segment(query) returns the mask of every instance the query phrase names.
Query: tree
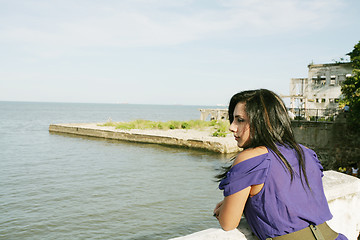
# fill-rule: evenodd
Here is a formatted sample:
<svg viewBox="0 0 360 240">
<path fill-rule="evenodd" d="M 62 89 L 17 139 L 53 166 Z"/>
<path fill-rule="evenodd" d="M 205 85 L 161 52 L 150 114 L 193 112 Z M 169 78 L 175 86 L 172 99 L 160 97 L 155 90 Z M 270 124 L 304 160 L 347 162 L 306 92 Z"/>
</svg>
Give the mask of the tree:
<svg viewBox="0 0 360 240">
<path fill-rule="evenodd" d="M 341 90 L 343 97 L 341 101 L 343 105 L 347 104 L 350 108 L 348 115 L 347 120 L 351 128 L 360 131 L 360 40 L 354 47 L 352 51 L 346 55 L 350 56 L 350 60 L 352 64 L 353 69 L 353 73 L 351 77 L 349 77 L 344 81 L 342 85 Z"/>
</svg>

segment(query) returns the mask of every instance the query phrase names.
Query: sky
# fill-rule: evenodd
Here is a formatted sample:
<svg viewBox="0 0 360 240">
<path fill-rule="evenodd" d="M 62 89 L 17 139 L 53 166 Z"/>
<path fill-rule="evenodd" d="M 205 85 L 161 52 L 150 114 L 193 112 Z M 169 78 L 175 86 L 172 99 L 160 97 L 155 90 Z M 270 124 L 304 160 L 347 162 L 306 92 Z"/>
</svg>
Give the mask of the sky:
<svg viewBox="0 0 360 240">
<path fill-rule="evenodd" d="M 0 101 L 71 102 L 100 103 L 210 105 L 227 104 L 232 95 L 242 90 L 266 88 L 282 95 L 288 95 L 290 78 L 307 77 L 308 64 L 332 63 L 346 56 L 360 40 L 360 0 L 354 0 L 102 0 L 0 0 Z"/>
</svg>

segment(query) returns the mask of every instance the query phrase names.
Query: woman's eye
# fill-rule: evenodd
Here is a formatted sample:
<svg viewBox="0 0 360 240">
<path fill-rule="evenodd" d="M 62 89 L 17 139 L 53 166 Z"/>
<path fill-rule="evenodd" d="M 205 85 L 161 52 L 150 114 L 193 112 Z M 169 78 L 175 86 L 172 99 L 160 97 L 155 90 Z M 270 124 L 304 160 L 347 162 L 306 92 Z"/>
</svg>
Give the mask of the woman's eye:
<svg viewBox="0 0 360 240">
<path fill-rule="evenodd" d="M 244 119 L 240 118 L 237 118 L 237 121 L 240 122 L 244 122 Z"/>
</svg>

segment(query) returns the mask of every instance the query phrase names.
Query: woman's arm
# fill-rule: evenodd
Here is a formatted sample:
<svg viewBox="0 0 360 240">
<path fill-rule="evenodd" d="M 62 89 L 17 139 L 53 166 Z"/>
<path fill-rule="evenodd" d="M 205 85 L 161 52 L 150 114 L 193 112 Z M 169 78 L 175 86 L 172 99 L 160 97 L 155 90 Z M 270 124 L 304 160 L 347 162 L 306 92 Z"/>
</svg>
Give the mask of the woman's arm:
<svg viewBox="0 0 360 240">
<path fill-rule="evenodd" d="M 243 213 L 244 208 L 249 195 L 253 196 L 260 192 L 264 184 L 250 186 L 224 198 L 225 199 L 217 204 L 214 210 L 214 216 L 218 219 L 220 224 L 222 228 L 226 231 L 232 230 L 236 228 L 240 222 L 241 217 Z M 267 148 L 262 146 L 255 148 L 247 149 L 238 154 L 233 164 L 233 166 L 239 163 L 248 159 L 268 152 Z"/>
<path fill-rule="evenodd" d="M 217 204 L 214 210 L 214 215 L 218 220 L 223 230 L 228 231 L 235 229 L 239 225 L 241 217 L 242 216 L 245 204 L 249 196 L 251 187 L 248 187 L 238 192 L 228 196 L 222 201 Z"/>
</svg>

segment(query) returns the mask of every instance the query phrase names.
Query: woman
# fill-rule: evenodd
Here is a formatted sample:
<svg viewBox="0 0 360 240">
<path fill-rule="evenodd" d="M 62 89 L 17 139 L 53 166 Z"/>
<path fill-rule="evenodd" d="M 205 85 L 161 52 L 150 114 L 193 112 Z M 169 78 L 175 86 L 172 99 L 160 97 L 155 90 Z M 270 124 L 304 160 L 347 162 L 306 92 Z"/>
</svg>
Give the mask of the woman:
<svg viewBox="0 0 360 240">
<path fill-rule="evenodd" d="M 344 235 L 336 233 L 327 226 L 326 222 L 332 218 L 324 192 L 322 183 L 323 169 L 315 153 L 311 150 L 296 143 L 291 127 L 291 123 L 285 106 L 281 98 L 271 91 L 262 89 L 237 93 L 232 98 L 229 105 L 230 130 L 234 135 L 239 147 L 245 149 L 234 158 L 233 164 L 218 176 L 221 180 L 219 188 L 224 191 L 224 200 L 218 203 L 214 210 L 214 216 L 218 219 L 221 226 L 225 231 L 234 229 L 238 226 L 243 212 L 254 233 L 262 240 L 268 239 L 281 240 L 311 239 L 340 240 L 347 239 Z"/>
</svg>

